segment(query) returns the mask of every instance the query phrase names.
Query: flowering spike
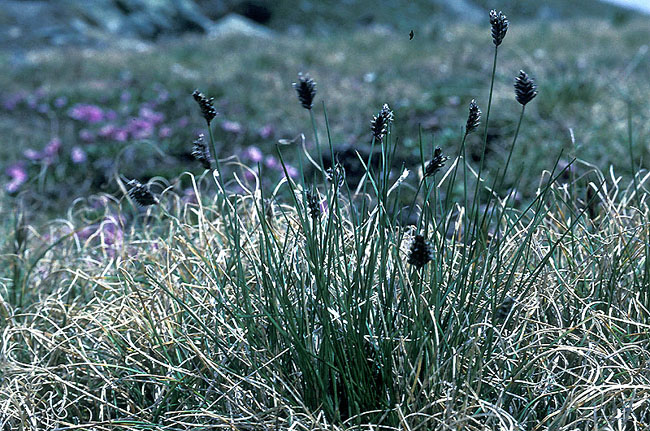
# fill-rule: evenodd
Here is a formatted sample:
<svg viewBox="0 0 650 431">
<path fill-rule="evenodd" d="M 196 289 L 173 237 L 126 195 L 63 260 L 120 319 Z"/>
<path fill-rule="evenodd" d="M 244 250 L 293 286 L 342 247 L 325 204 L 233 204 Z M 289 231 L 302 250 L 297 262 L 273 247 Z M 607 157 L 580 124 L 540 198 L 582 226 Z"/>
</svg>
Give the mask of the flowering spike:
<svg viewBox="0 0 650 431">
<path fill-rule="evenodd" d="M 498 47 L 502 42 L 505 36 L 508 29 L 509 23 L 507 18 L 501 11 L 491 10 L 490 13 L 490 20 L 492 36 L 494 44 Z"/>
<path fill-rule="evenodd" d="M 371 121 L 371 130 L 375 140 L 381 142 L 387 133 L 389 125 L 394 121 L 394 115 L 388 104 L 384 104 L 381 110 Z"/>
<path fill-rule="evenodd" d="M 339 162 L 337 161 L 333 167 L 327 168 L 325 174 L 328 181 L 333 184 L 337 186 L 337 188 L 341 188 L 345 182 L 346 175 L 344 166 Z"/>
<path fill-rule="evenodd" d="M 214 98 L 208 98 L 202 93 L 197 89 L 192 94 L 193 97 L 198 104 L 201 110 L 202 114 L 209 126 L 212 120 L 216 117 L 217 113 L 213 105 Z"/>
<path fill-rule="evenodd" d="M 199 134 L 197 138 L 193 143 L 192 156 L 198 161 L 202 163 L 204 169 L 211 169 L 211 156 L 207 145 L 204 140 L 204 134 Z"/>
<path fill-rule="evenodd" d="M 440 147 L 437 147 L 434 151 L 434 155 L 431 161 L 426 165 L 425 172 L 424 176 L 427 177 L 435 175 L 438 171 L 444 167 L 445 163 L 448 159 L 448 157 L 443 155 Z"/>
<path fill-rule="evenodd" d="M 466 125 L 466 129 L 465 134 L 467 135 L 473 132 L 477 129 L 480 124 L 481 115 L 481 111 L 476 103 L 474 99 L 470 102 L 469 109 L 469 114 Z"/>
<path fill-rule="evenodd" d="M 429 261 L 433 260 L 433 251 L 429 243 L 423 236 L 418 234 L 415 237 L 411 245 L 409 254 L 407 262 L 412 265 L 419 269 L 426 265 Z"/>
<path fill-rule="evenodd" d="M 143 207 L 153 205 L 158 203 L 158 199 L 152 194 L 147 185 L 142 185 L 138 180 L 134 179 L 126 183 L 131 187 L 128 193 L 130 198 L 134 200 L 136 204 Z"/>
<path fill-rule="evenodd" d="M 520 70 L 519 74 L 515 81 L 514 85 L 516 98 L 517 101 L 524 106 L 537 96 L 537 88 L 533 80 L 522 70 Z"/>
<path fill-rule="evenodd" d="M 514 298 L 510 297 L 511 296 L 506 296 L 501 304 L 497 308 L 495 312 L 495 320 L 505 320 L 508 316 L 515 302 Z"/>
<path fill-rule="evenodd" d="M 319 218 L 321 214 L 321 210 L 319 200 L 317 195 L 311 190 L 306 191 L 306 201 L 307 207 L 309 211 L 310 217 L 315 220 Z"/>
<path fill-rule="evenodd" d="M 308 76 L 306 76 L 299 72 L 298 77 L 299 79 L 297 83 L 292 84 L 293 87 L 297 92 L 299 100 L 305 109 L 311 110 L 313 106 L 313 101 L 315 97 L 316 93 L 316 82 Z"/>
</svg>

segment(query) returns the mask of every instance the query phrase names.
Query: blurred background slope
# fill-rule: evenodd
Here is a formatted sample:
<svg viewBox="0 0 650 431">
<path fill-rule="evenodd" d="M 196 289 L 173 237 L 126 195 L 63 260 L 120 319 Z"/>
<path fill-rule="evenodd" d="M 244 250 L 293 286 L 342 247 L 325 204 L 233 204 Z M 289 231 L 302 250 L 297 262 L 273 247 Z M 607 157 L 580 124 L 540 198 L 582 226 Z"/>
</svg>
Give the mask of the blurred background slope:
<svg viewBox="0 0 650 431">
<path fill-rule="evenodd" d="M 487 104 L 492 55 L 487 14 L 492 7 L 504 11 L 512 23 L 500 53 L 486 157 L 487 169 L 496 170 L 502 165 L 519 115 L 511 85 L 520 68 L 530 73 L 540 86 L 540 96 L 531 104 L 515 153 L 515 170 L 503 187 L 520 189 L 523 200 L 534 193 L 539 176 L 562 151 L 562 164 L 576 157 L 606 170 L 613 165 L 617 173 L 630 175 L 627 111 L 632 112 L 635 170 L 648 161 L 650 126 L 646 104 L 650 95 L 647 45 L 650 38 L 650 21 L 647 14 L 595 0 L 552 0 L 529 2 L 510 0 L 311 1 L 171 0 L 61 0 L 39 1 L 3 0 L 0 11 L 0 151 L 5 199 L 21 198 L 44 214 L 59 213 L 75 198 L 99 191 L 116 192 L 114 177 L 118 173 L 145 181 L 159 174 L 169 179 L 186 170 L 201 173 L 201 167 L 189 157 L 192 141 L 205 129 L 190 94 L 197 87 L 214 99 L 219 114 L 214 126 L 222 158 L 234 155 L 250 165 L 262 164 L 272 182 L 280 176 L 275 146 L 279 139 L 290 140 L 304 132 L 308 149 L 313 150 L 309 119 L 297 102 L 291 85 L 299 71 L 309 72 L 318 83 L 316 119 L 324 133 L 322 102 L 326 102 L 335 149 L 350 158 L 348 170 L 355 171 L 353 149 L 363 153 L 369 145 L 369 121 L 385 102 L 396 111 L 395 134 L 400 140 L 398 162 L 417 168 L 419 159 L 418 136 L 420 129 L 429 151 L 432 141 L 454 154 L 469 102 L 474 97 L 482 108 Z M 477 161 L 483 146 L 478 135 L 468 142 L 469 155 Z"/>
<path fill-rule="evenodd" d="M 367 0 L 314 1 L 210 0 L 3 0 L 3 6 L 0 10 L 0 39 L 5 47 L 18 46 L 36 47 L 40 44 L 64 45 L 69 44 L 109 43 L 114 36 L 143 38 L 149 40 L 191 32 L 208 32 L 215 22 L 233 13 L 277 31 L 322 35 L 352 30 L 372 24 L 383 25 L 395 30 L 436 25 L 458 21 L 480 21 L 486 11 L 492 8 L 507 10 L 510 16 L 520 19 L 558 19 L 595 17 L 624 19 L 636 13 L 596 0 L 549 0 L 536 2 L 477 0 L 422 0 L 374 2 Z M 635 0 L 616 0 L 623 3 Z"/>
</svg>

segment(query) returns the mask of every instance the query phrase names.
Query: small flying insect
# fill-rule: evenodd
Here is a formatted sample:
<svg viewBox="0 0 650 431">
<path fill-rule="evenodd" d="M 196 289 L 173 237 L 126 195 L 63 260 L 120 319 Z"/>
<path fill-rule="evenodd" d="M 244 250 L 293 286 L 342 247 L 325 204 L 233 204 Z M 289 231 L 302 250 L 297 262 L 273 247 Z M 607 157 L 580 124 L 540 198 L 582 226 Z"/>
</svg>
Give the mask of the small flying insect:
<svg viewBox="0 0 650 431">
<path fill-rule="evenodd" d="M 409 40 L 412 40 L 414 36 L 414 32 L 412 29 L 409 34 Z"/>
</svg>

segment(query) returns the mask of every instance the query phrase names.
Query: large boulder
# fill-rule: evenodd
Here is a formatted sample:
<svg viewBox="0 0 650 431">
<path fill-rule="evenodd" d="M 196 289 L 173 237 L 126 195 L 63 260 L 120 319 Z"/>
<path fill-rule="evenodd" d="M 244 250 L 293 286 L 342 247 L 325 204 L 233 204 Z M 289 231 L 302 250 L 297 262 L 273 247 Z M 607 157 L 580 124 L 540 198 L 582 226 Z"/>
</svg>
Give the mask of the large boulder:
<svg viewBox="0 0 650 431">
<path fill-rule="evenodd" d="M 231 13 L 217 21 L 211 28 L 209 32 L 211 37 L 222 37 L 232 35 L 248 36 L 264 38 L 272 37 L 273 31 L 251 20 L 234 13 Z"/>
</svg>

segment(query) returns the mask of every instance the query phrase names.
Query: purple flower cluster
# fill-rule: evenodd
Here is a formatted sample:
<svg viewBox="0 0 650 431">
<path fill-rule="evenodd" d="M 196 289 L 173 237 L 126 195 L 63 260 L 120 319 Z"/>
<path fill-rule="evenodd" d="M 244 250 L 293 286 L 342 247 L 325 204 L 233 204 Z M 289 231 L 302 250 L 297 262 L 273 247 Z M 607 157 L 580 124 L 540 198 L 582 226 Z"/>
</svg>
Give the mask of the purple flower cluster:
<svg viewBox="0 0 650 431">
<path fill-rule="evenodd" d="M 51 165 L 58 161 L 67 161 L 76 164 L 86 163 L 89 158 L 87 144 L 116 143 L 142 139 L 169 139 L 174 135 L 176 130 L 181 130 L 190 123 L 186 116 L 171 124 L 165 124 L 165 115 L 159 108 L 160 104 L 168 100 L 170 96 L 168 91 L 160 85 L 154 85 L 154 93 L 149 101 L 136 104 L 128 90 L 123 91 L 119 98 L 118 106 L 115 110 L 91 103 L 71 103 L 66 96 L 50 97 L 44 89 L 38 89 L 29 93 L 24 91 L 11 94 L 0 95 L 0 108 L 7 111 L 22 110 L 30 110 L 39 113 L 72 119 L 77 125 L 77 143 L 66 138 L 65 146 L 57 136 L 40 148 L 26 148 L 23 152 L 24 160 L 10 167 L 5 173 L 10 177 L 4 188 L 14 193 L 27 181 L 30 164 Z M 224 129 L 233 133 L 241 133 L 242 127 L 237 123 L 225 124 Z"/>
<path fill-rule="evenodd" d="M 70 108 L 69 112 L 69 116 L 74 119 L 79 121 L 86 122 L 91 124 L 95 124 L 103 121 L 105 117 L 103 109 L 95 105 L 89 104 L 77 104 Z"/>
<path fill-rule="evenodd" d="M 172 136 L 174 129 L 168 125 L 164 125 L 165 115 L 161 112 L 154 110 L 155 103 L 144 103 L 140 107 L 136 116 L 123 115 L 122 119 L 114 110 L 105 111 L 95 105 L 81 104 L 76 105 L 70 109 L 70 117 L 88 125 L 79 131 L 79 136 L 82 141 L 93 142 L 98 139 L 124 142 L 130 139 L 148 139 L 157 136 L 163 140 Z M 130 100 L 130 95 L 126 98 L 124 92 L 121 100 Z"/>
<path fill-rule="evenodd" d="M 46 145 L 42 151 L 38 151 L 32 148 L 27 148 L 23 153 L 24 157 L 29 160 L 34 162 L 41 161 L 48 165 L 52 164 L 57 158 L 60 152 L 62 145 L 62 141 L 58 138 L 52 138 Z"/>
</svg>

